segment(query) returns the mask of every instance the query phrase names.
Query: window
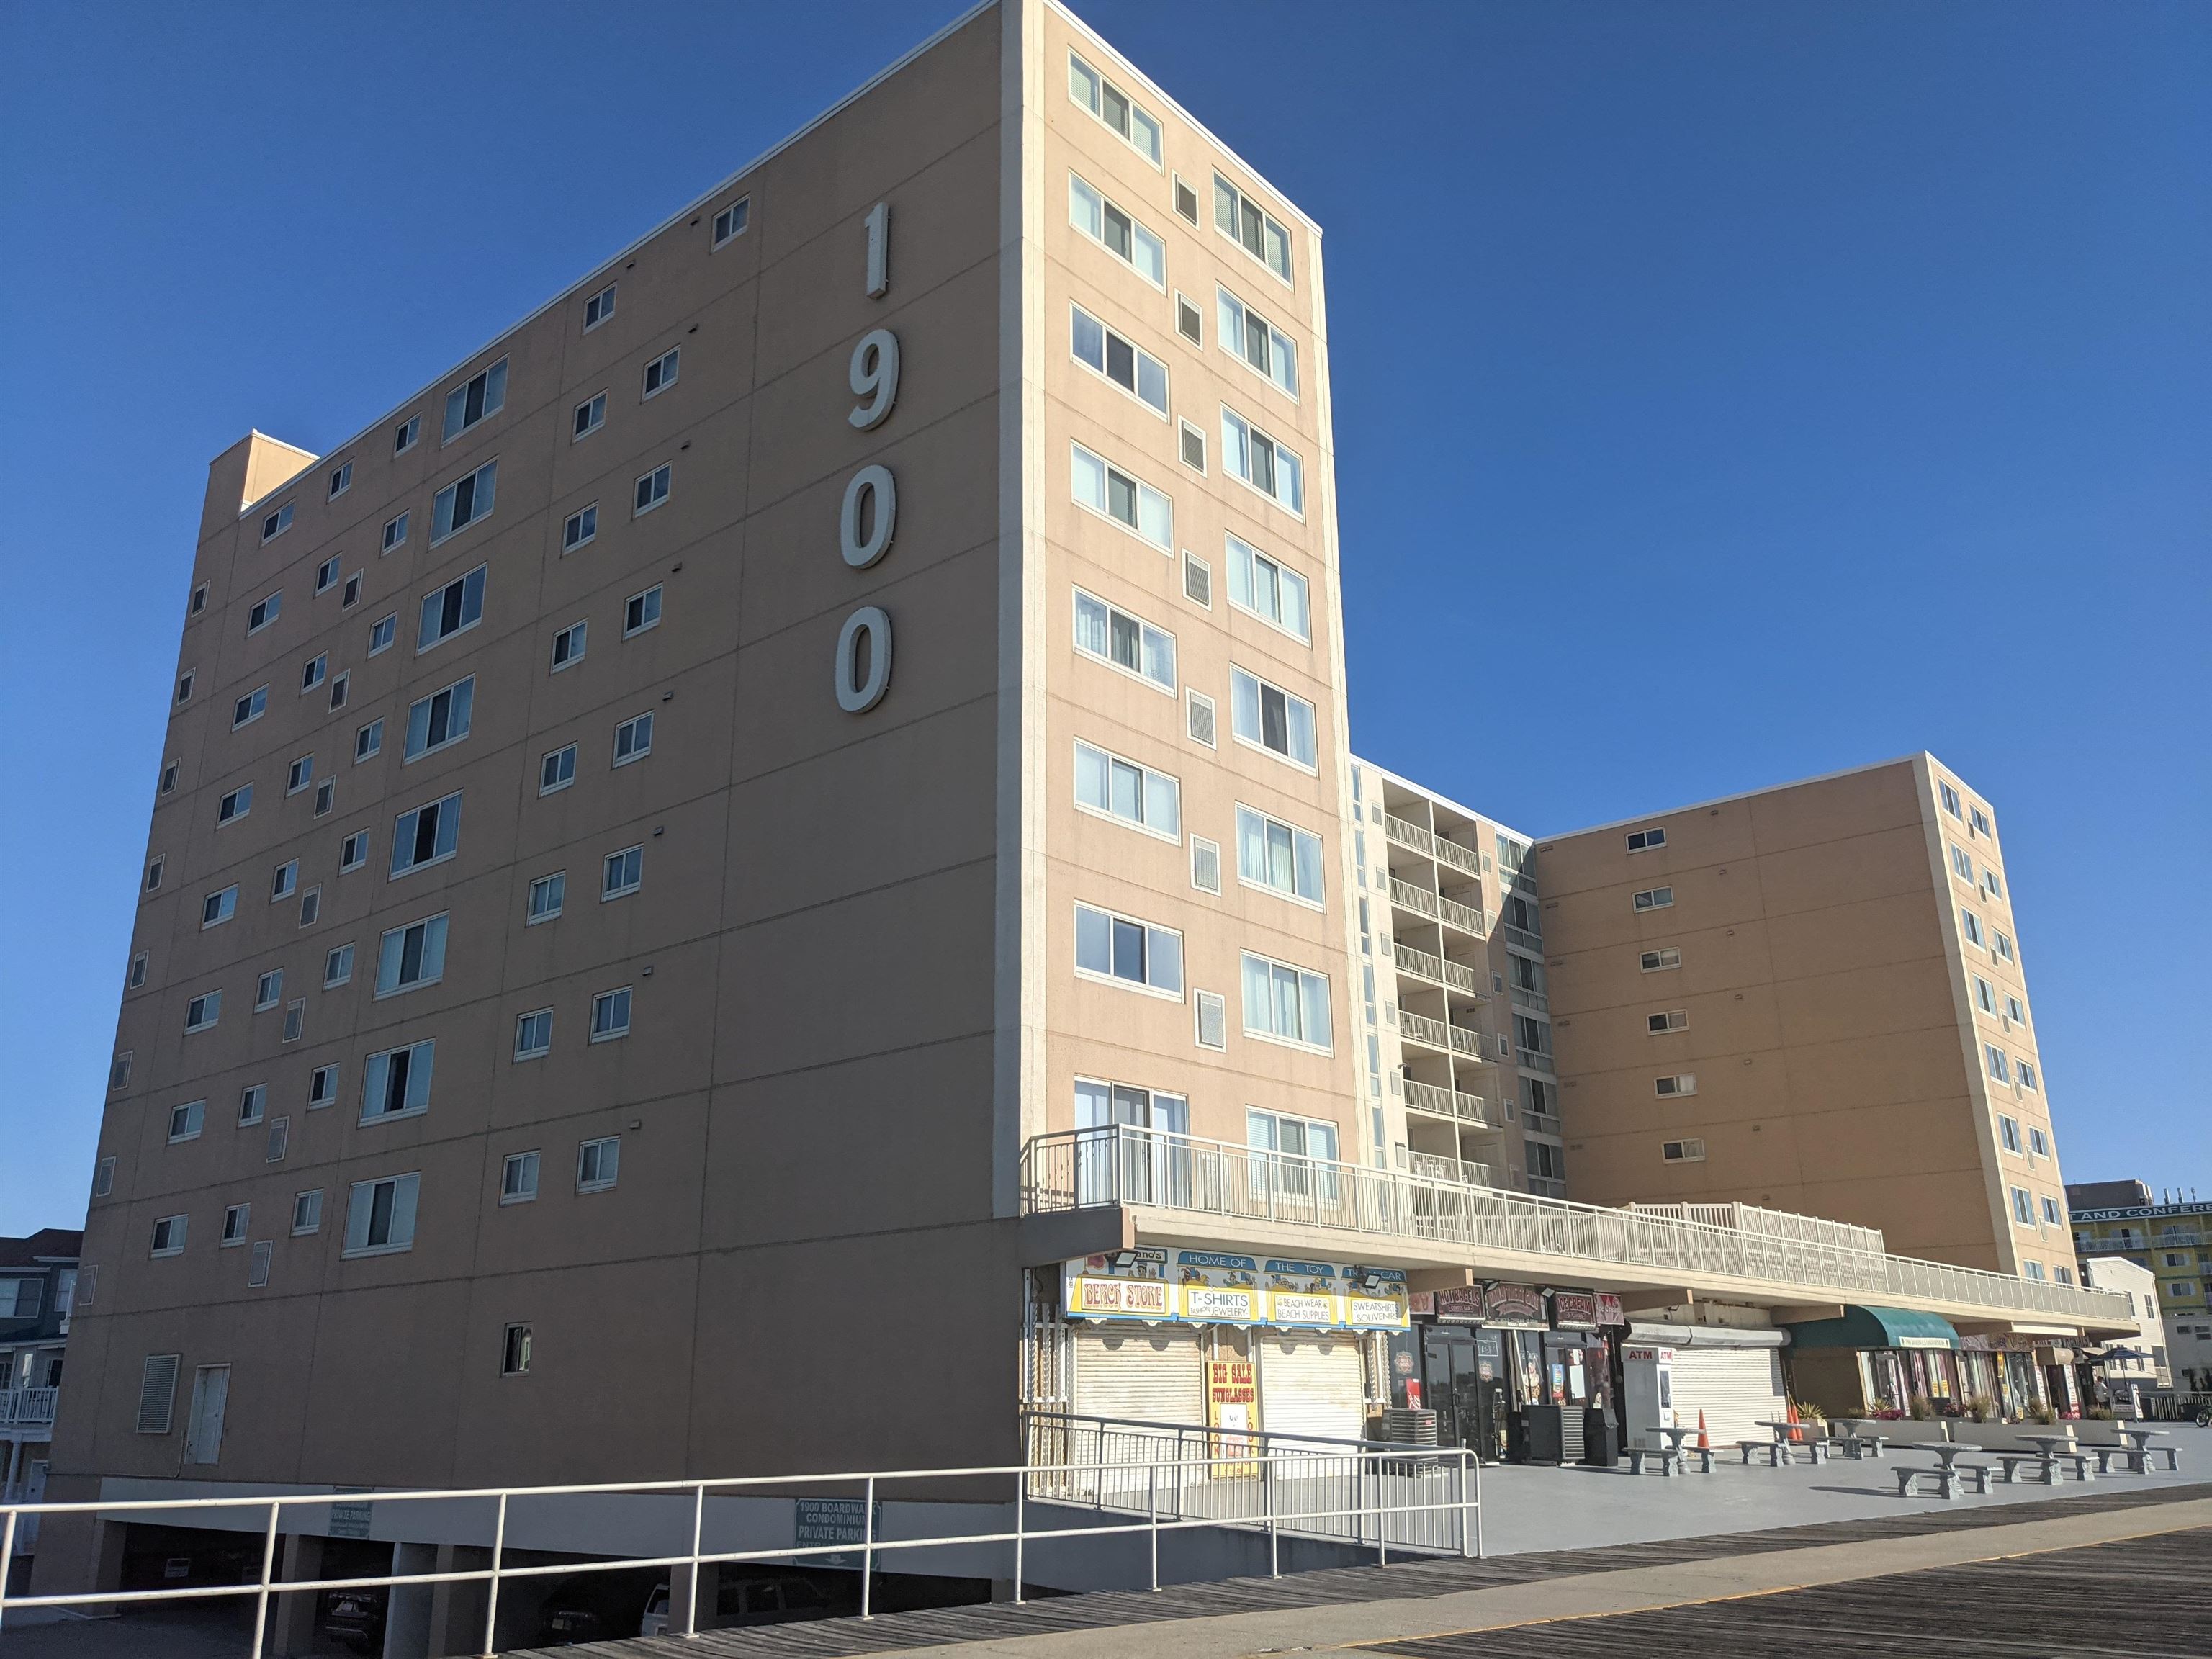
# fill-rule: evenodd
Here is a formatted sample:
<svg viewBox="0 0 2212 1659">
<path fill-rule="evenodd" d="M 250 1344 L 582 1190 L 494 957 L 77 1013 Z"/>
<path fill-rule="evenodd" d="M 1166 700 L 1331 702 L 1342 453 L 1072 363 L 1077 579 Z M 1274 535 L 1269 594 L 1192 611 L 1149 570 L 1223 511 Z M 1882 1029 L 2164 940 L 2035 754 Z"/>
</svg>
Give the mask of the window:
<svg viewBox="0 0 2212 1659">
<path fill-rule="evenodd" d="M 1218 993 L 1200 990 L 1194 992 L 1195 1040 L 1198 1046 L 1218 1051 L 1225 1051 L 1225 999 Z"/>
<path fill-rule="evenodd" d="M 327 653 L 319 653 L 302 665 L 300 690 L 302 695 L 323 684 L 327 670 Z"/>
<path fill-rule="evenodd" d="M 227 1206 L 222 1231 L 219 1243 L 221 1248 L 234 1247 L 246 1243 L 250 1218 L 250 1205 L 240 1204 Z"/>
<path fill-rule="evenodd" d="M 1194 346 L 1203 348 L 1203 313 L 1199 306 L 1179 292 L 1176 295 L 1177 331 Z"/>
<path fill-rule="evenodd" d="M 1225 537 L 1229 580 L 1229 597 L 1231 604 L 1303 641 L 1310 641 L 1308 585 L 1306 579 L 1231 534 Z"/>
<path fill-rule="evenodd" d="M 615 313 L 617 284 L 611 283 L 586 301 L 584 313 L 584 331 L 590 331 Z"/>
<path fill-rule="evenodd" d="M 1984 810 L 1978 806 L 1970 810 L 1971 827 L 1975 835 L 1986 837 L 1993 834 L 1990 820 Z"/>
<path fill-rule="evenodd" d="M 258 978 L 255 1012 L 264 1012 L 277 1006 L 283 999 L 283 972 L 282 969 L 264 971 Z"/>
<path fill-rule="evenodd" d="M 577 1191 L 581 1192 L 601 1191 L 613 1187 L 617 1183 L 619 1158 L 619 1136 L 584 1141 L 580 1146 L 577 1170 Z"/>
<path fill-rule="evenodd" d="M 602 391 L 574 406 L 572 421 L 572 441 L 590 434 L 603 426 L 605 416 L 606 393 Z"/>
<path fill-rule="evenodd" d="M 1120 523 L 1162 551 L 1170 551 L 1173 539 L 1171 501 L 1164 494 L 1123 472 L 1079 444 L 1072 445 L 1072 492 L 1077 503 Z"/>
<path fill-rule="evenodd" d="M 1216 745 L 1216 707 L 1212 699 L 1193 690 L 1188 695 L 1187 732 L 1191 739 L 1210 748 Z"/>
<path fill-rule="evenodd" d="M 605 856 L 603 864 L 602 902 L 613 900 L 637 891 L 641 886 L 642 845 L 638 845 Z"/>
<path fill-rule="evenodd" d="M 206 895 L 203 902 L 203 914 L 201 926 L 204 930 L 228 921 L 235 914 L 238 889 L 235 884 Z"/>
<path fill-rule="evenodd" d="M 495 507 L 496 463 L 494 459 L 441 489 L 434 499 L 431 545 L 434 547 L 465 528 L 489 516 Z M 436 641 L 430 638 L 417 648 Z M 450 628 L 446 632 L 459 631 Z"/>
<path fill-rule="evenodd" d="M 419 437 L 420 417 L 417 414 L 398 424 L 394 429 L 393 455 L 404 453 L 413 447 Z"/>
<path fill-rule="evenodd" d="M 553 638 L 551 653 L 551 672 L 557 672 L 582 659 L 585 655 L 587 643 L 587 622 L 579 621 L 556 632 Z"/>
<path fill-rule="evenodd" d="M 1256 1151 L 1327 1163 L 1336 1162 L 1339 1144 L 1337 1126 L 1324 1121 L 1308 1120 L 1275 1113 L 1247 1109 L 1247 1146 Z M 1292 1172 L 1277 1171 L 1278 1183 L 1287 1184 L 1297 1178 Z"/>
<path fill-rule="evenodd" d="M 1632 896 L 1632 908 L 1638 912 L 1670 907 L 1674 902 L 1671 887 L 1661 887 L 1636 892 Z"/>
<path fill-rule="evenodd" d="M 295 1237 L 313 1234 L 319 1230 L 323 1194 L 320 1189 L 295 1193 L 293 1208 L 291 1231 Z"/>
<path fill-rule="evenodd" d="M 1984 946 L 1985 943 L 1982 925 L 1978 915 L 1961 906 L 1960 913 L 1963 935 L 1968 942 L 1978 947 Z"/>
<path fill-rule="evenodd" d="M 149 892 L 157 890 L 161 883 L 165 865 L 165 854 L 155 858 L 149 865 L 144 882 L 144 890 Z"/>
<path fill-rule="evenodd" d="M 368 654 L 373 657 L 381 653 L 394 643 L 396 637 L 397 612 L 387 615 L 372 624 Z"/>
<path fill-rule="evenodd" d="M 93 1197 L 104 1197 L 112 1194 L 112 1188 L 115 1158 L 110 1156 L 98 1159 L 95 1168 L 95 1176 L 93 1189 Z M 82 1299 L 88 1300 L 88 1296 Z"/>
<path fill-rule="evenodd" d="M 2051 1226 L 2063 1226 L 2063 1216 L 2057 1200 L 2053 1197 L 2045 1194 L 2040 1198 L 2040 1210 L 2043 1221 Z"/>
<path fill-rule="evenodd" d="M 1298 396 L 1296 344 L 1279 328 L 1251 309 L 1225 287 L 1217 287 L 1219 340 L 1232 353 L 1292 398 Z"/>
<path fill-rule="evenodd" d="M 517 1061 L 541 1057 L 550 1053 L 553 1011 L 545 1009 L 523 1014 L 518 1018 L 514 1057 Z"/>
<path fill-rule="evenodd" d="M 657 584 L 650 588 L 629 599 L 625 606 L 624 638 L 628 638 L 655 627 L 661 618 L 663 587 Z"/>
<path fill-rule="evenodd" d="M 280 617 L 283 597 L 281 589 L 272 592 L 252 606 L 249 611 L 247 633 L 249 638 L 276 621 Z"/>
<path fill-rule="evenodd" d="M 386 523 L 383 530 L 380 553 L 387 554 L 404 544 L 407 538 L 410 519 L 409 512 L 404 511 Z"/>
<path fill-rule="evenodd" d="M 1985 1045 L 1985 1064 L 1990 1080 L 2009 1085 L 2011 1079 L 2008 1058 L 2003 1050 L 1993 1045 Z"/>
<path fill-rule="evenodd" d="M 1180 436 L 1180 455 L 1183 463 L 1202 475 L 1206 471 L 1206 436 L 1201 429 L 1185 420 L 1179 422 Z"/>
<path fill-rule="evenodd" d="M 321 888 L 318 885 L 308 889 L 301 896 L 298 927 L 304 927 L 313 925 L 319 918 Z"/>
<path fill-rule="evenodd" d="M 199 1138 L 204 1127 L 204 1101 L 195 1101 L 171 1108 L 167 1136 L 168 1144 L 176 1144 Z"/>
<path fill-rule="evenodd" d="M 1242 954 L 1243 1025 L 1246 1033 L 1327 1050 L 1332 1043 L 1329 983 L 1327 976 L 1247 952 Z"/>
<path fill-rule="evenodd" d="M 1960 798 L 1950 784 L 1938 780 L 1938 787 L 1941 802 L 1945 811 L 1955 818 L 1963 817 Z"/>
<path fill-rule="evenodd" d="M 239 698 L 234 704 L 233 726 L 235 730 L 258 719 L 265 712 L 269 687 L 264 684 Z"/>
<path fill-rule="evenodd" d="M 1626 839 L 1627 851 L 1632 853 L 1656 848 L 1666 844 L 1666 833 L 1663 828 L 1656 827 L 1627 833 Z"/>
<path fill-rule="evenodd" d="M 2070 1285 L 2074 1283 L 2074 1275 L 2070 1269 L 2063 1266 L 2055 1266 L 2052 1270 L 2054 1280 L 2062 1285 Z"/>
<path fill-rule="evenodd" d="M 454 856 L 457 848 L 463 794 L 457 791 L 426 805 L 401 813 L 395 819 L 394 837 L 389 876 L 392 878 Z"/>
<path fill-rule="evenodd" d="M 641 401 L 649 399 L 678 381 L 680 365 L 680 348 L 673 348 L 644 367 Z"/>
<path fill-rule="evenodd" d="M 1246 884 L 1263 887 L 1319 906 L 1324 902 L 1323 846 L 1320 837 L 1240 804 L 1237 810 L 1239 880 Z"/>
<path fill-rule="evenodd" d="M 749 222 L 749 198 L 741 198 L 718 213 L 714 222 L 712 248 L 718 249 L 744 232 Z"/>
<path fill-rule="evenodd" d="M 448 921 L 447 913 L 441 914 L 385 933 L 381 939 L 376 996 L 382 997 L 435 982 L 441 978 Z"/>
<path fill-rule="evenodd" d="M 186 702 L 191 698 L 197 672 L 188 670 L 179 678 L 174 696 L 175 702 L 179 705 Z"/>
<path fill-rule="evenodd" d="M 526 1376 L 530 1369 L 532 1334 L 528 1324 L 508 1324 L 503 1331 L 501 1371 L 503 1376 Z"/>
<path fill-rule="evenodd" d="M 1992 1014 L 1996 1012 L 1996 995 L 1992 986 L 1984 979 L 1976 975 L 1972 979 L 1976 1006 L 1983 1012 Z"/>
<path fill-rule="evenodd" d="M 368 855 L 370 837 L 367 830 L 349 834 L 342 843 L 339 872 L 342 875 L 360 867 L 366 863 Z"/>
<path fill-rule="evenodd" d="M 1076 907 L 1076 969 L 1080 975 L 1119 981 L 1180 1000 L 1182 990 L 1182 938 L 1180 933 L 1080 904 Z"/>
<path fill-rule="evenodd" d="M 1692 1073 L 1661 1077 L 1655 1079 L 1655 1093 L 1661 1097 L 1668 1097 L 1691 1095 L 1697 1092 L 1696 1079 Z"/>
<path fill-rule="evenodd" d="M 341 560 L 339 556 L 334 555 L 321 562 L 318 568 L 313 592 L 319 595 L 336 585 L 340 574 Z"/>
<path fill-rule="evenodd" d="M 532 880 L 529 892 L 526 925 L 532 925 L 557 917 L 562 911 L 565 892 L 565 872 L 560 872 Z"/>
<path fill-rule="evenodd" d="M 1164 241 L 1076 174 L 1070 172 L 1070 223 L 1142 275 L 1156 287 L 1164 289 Z"/>
<path fill-rule="evenodd" d="M 281 507 L 265 516 L 262 524 L 261 539 L 264 544 L 284 533 L 292 525 L 294 515 L 294 503 L 287 502 Z"/>
<path fill-rule="evenodd" d="M 593 1043 L 625 1037 L 629 1032 L 632 994 L 630 988 L 624 987 L 595 994 L 592 1001 L 589 1041 Z"/>
<path fill-rule="evenodd" d="M 354 1183 L 350 1187 L 343 1255 L 351 1256 L 403 1251 L 412 1247 L 420 1175 L 410 1173 L 383 1179 Z"/>
<path fill-rule="evenodd" d="M 290 763 L 288 771 L 286 792 L 288 795 L 296 793 L 307 787 L 313 781 L 313 755 L 309 754 L 295 759 Z"/>
<path fill-rule="evenodd" d="M 337 1097 L 341 1072 L 339 1065 L 333 1063 L 317 1067 L 312 1073 L 307 1106 L 310 1110 L 329 1106 L 334 1103 Z"/>
<path fill-rule="evenodd" d="M 2031 1092 L 2039 1091 L 2034 1067 L 2032 1062 L 2023 1059 L 2015 1061 L 2017 1079 L 2021 1088 Z"/>
<path fill-rule="evenodd" d="M 2031 1152 L 2036 1157 L 2048 1157 L 2051 1154 L 2047 1136 L 2043 1129 L 2031 1127 L 2029 1133 L 2029 1143 Z"/>
<path fill-rule="evenodd" d="M 351 942 L 331 948 L 326 952 L 324 988 L 331 989 L 349 982 L 353 969 L 355 948 Z"/>
<path fill-rule="evenodd" d="M 574 744 L 544 755 L 541 760 L 540 794 L 545 795 L 568 787 L 574 780 L 577 750 Z"/>
<path fill-rule="evenodd" d="M 447 396 L 442 441 L 449 441 L 503 408 L 507 368 L 507 361 L 504 357 L 450 392 Z"/>
<path fill-rule="evenodd" d="M 156 1219 L 153 1226 L 150 1255 L 156 1256 L 174 1256 L 181 1254 L 185 1245 L 188 1229 L 188 1215 L 179 1214 Z"/>
<path fill-rule="evenodd" d="M 1216 227 L 1287 283 L 1292 280 L 1289 230 L 1279 222 L 1216 172 L 1214 178 Z"/>
<path fill-rule="evenodd" d="M 188 1005 L 185 1030 L 187 1035 L 210 1029 L 219 1022 L 222 995 L 220 989 L 202 994 L 191 999 Z"/>
<path fill-rule="evenodd" d="M 380 753 L 385 722 L 379 717 L 357 729 L 354 746 L 354 763 L 358 763 Z"/>
<path fill-rule="evenodd" d="M 146 981 L 149 968 L 149 953 L 138 952 L 131 959 L 127 977 L 126 989 L 136 989 L 143 988 Z"/>
<path fill-rule="evenodd" d="M 1688 1025 L 1686 1012 L 1683 1010 L 1672 1010 L 1647 1015 L 1647 1030 L 1650 1034 L 1662 1034 L 1686 1030 Z"/>
<path fill-rule="evenodd" d="M 595 538 L 598 505 L 595 501 L 566 517 L 562 535 L 562 550 L 565 554 L 586 544 Z"/>
<path fill-rule="evenodd" d="M 1232 730 L 1238 741 L 1267 750 L 1310 770 L 1316 769 L 1317 755 L 1315 709 L 1313 703 L 1263 681 L 1246 671 L 1231 666 Z"/>
<path fill-rule="evenodd" d="M 1705 1155 L 1705 1145 L 1702 1139 L 1692 1138 L 1678 1140 L 1668 1140 L 1662 1143 L 1662 1159 L 1668 1161 L 1704 1161 Z"/>
<path fill-rule="evenodd" d="M 428 1108 L 434 1057 L 434 1039 L 368 1055 L 364 1065 L 364 1089 L 360 1121 L 364 1123 L 393 1116 L 422 1113 Z"/>
<path fill-rule="evenodd" d="M 1998 1120 L 2001 1144 L 2004 1151 L 2017 1154 L 2022 1151 L 2019 1122 L 2009 1116 L 2000 1115 Z"/>
<path fill-rule="evenodd" d="M 255 1243 L 252 1249 L 248 1281 L 249 1288 L 265 1287 L 269 1282 L 273 1255 L 272 1241 L 264 1240 Z"/>
<path fill-rule="evenodd" d="M 2024 1026 L 2028 1023 L 2024 1005 L 2017 996 L 2008 994 L 2005 999 L 2005 1008 L 2006 1017 L 2015 1024 Z"/>
<path fill-rule="evenodd" d="M 179 777 L 179 767 L 176 762 L 171 761 L 165 764 L 161 773 L 157 793 L 164 797 L 174 792 Z"/>
<path fill-rule="evenodd" d="M 1193 835 L 1190 841 L 1192 885 L 1194 889 L 1218 896 L 1222 890 L 1220 847 L 1217 842 Z"/>
<path fill-rule="evenodd" d="M 1303 468 L 1300 458 L 1224 405 L 1222 410 L 1224 465 L 1226 471 L 1293 513 L 1304 515 Z"/>
<path fill-rule="evenodd" d="M 2015 1187 L 2009 1188 L 2014 1221 L 2019 1224 L 2031 1227 L 2034 1223 L 2034 1212 L 2031 1195 L 2027 1189 Z"/>
<path fill-rule="evenodd" d="M 1177 679 L 1175 636 L 1078 588 L 1075 592 L 1074 641 L 1078 650 L 1129 672 L 1172 694 Z"/>
<path fill-rule="evenodd" d="M 1173 840 L 1181 840 L 1179 784 L 1176 779 L 1079 740 L 1075 744 L 1076 798 L 1079 806 Z"/>
<path fill-rule="evenodd" d="M 208 585 L 204 583 L 197 586 L 192 589 L 188 607 L 188 617 L 197 617 L 205 611 L 209 591 Z"/>
<path fill-rule="evenodd" d="M 649 712 L 634 717 L 619 724 L 615 731 L 612 765 L 618 767 L 642 758 L 649 754 L 652 743 L 654 715 Z"/>
<path fill-rule="evenodd" d="M 342 609 L 350 610 L 360 600 L 363 579 L 362 573 L 356 571 L 347 578 L 342 595 Z"/>
<path fill-rule="evenodd" d="M 1681 961 L 1680 951 L 1674 947 L 1667 947 L 1659 950 L 1642 952 L 1640 958 L 1641 971 L 1650 972 L 1680 968 Z"/>
<path fill-rule="evenodd" d="M 1954 874 L 1972 886 L 1974 879 L 1972 860 L 1964 849 L 1953 843 L 1948 848 Z"/>
<path fill-rule="evenodd" d="M 1994 953 L 1997 957 L 2009 963 L 2014 961 L 2013 943 L 2009 936 L 2002 931 L 1993 931 Z"/>
<path fill-rule="evenodd" d="M 410 761 L 467 738 L 472 717 L 474 677 L 470 676 L 410 705 L 404 761 Z"/>
<path fill-rule="evenodd" d="M 538 1196 L 540 1158 L 537 1151 L 507 1155 L 503 1162 L 500 1203 L 503 1205 L 532 1201 Z"/>
<path fill-rule="evenodd" d="M 417 646 L 418 654 L 477 624 L 481 621 L 487 567 L 482 565 L 426 596 L 422 602 Z"/>
<path fill-rule="evenodd" d="M 339 673 L 331 680 L 328 703 L 329 709 L 334 713 L 344 707 L 349 696 L 349 672 Z"/>
<path fill-rule="evenodd" d="M 1071 307 L 1072 354 L 1078 360 L 1164 417 L 1168 413 L 1168 374 L 1166 365 L 1077 305 Z"/>
<path fill-rule="evenodd" d="M 1069 86 L 1071 99 L 1089 111 L 1157 167 L 1162 162 L 1162 128 L 1159 121 L 1072 52 L 1069 59 Z"/>
<path fill-rule="evenodd" d="M 666 500 L 670 492 L 672 476 L 671 465 L 664 463 L 654 470 L 637 478 L 634 487 L 634 517 L 640 516 L 655 508 Z"/>
</svg>

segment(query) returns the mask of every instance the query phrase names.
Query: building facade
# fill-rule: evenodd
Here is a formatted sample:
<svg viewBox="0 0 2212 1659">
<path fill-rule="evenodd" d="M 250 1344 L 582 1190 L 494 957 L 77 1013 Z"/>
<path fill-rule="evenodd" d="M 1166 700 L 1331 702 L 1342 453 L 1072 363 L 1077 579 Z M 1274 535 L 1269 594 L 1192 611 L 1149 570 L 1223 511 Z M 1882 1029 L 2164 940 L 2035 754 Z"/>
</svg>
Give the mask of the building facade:
<svg viewBox="0 0 2212 1659">
<path fill-rule="evenodd" d="M 2124 1181 L 2079 1184 L 2068 1188 L 2077 1253 L 2085 1267 L 2112 1261 L 2129 1261 L 2154 1276 L 2165 1349 L 2155 1364 L 2170 1373 L 2172 1386 L 2184 1394 L 2212 1395 L 2212 1299 L 2208 1299 L 2207 1276 L 2212 1273 L 2212 1202 L 2176 1194 L 2154 1195 L 2144 1182 Z"/>
<path fill-rule="evenodd" d="M 0 1502 L 36 1502 L 44 1492 L 78 1278 L 82 1233 L 75 1230 L 44 1229 L 26 1237 L 0 1238 Z M 16 1553 L 29 1553 L 36 1542 L 36 1526 L 18 1529 Z"/>
<path fill-rule="evenodd" d="M 1571 1194 L 1589 1201 L 1738 1201 L 1798 1210 L 1877 1229 L 1902 1252 L 2063 1284 L 2075 1278 L 2065 1197 L 1994 809 L 1955 772 L 1926 755 L 1538 841 L 1550 1012 L 1557 1038 Z"/>
</svg>

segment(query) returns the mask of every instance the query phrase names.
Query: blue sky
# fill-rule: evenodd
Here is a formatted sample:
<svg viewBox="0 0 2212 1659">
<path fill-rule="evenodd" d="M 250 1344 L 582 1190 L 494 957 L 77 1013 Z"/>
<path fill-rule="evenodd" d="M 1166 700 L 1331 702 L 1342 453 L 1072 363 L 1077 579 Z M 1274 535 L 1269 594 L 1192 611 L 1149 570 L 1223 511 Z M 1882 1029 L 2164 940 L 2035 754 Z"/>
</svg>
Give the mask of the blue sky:
<svg viewBox="0 0 2212 1659">
<path fill-rule="evenodd" d="M 2201 4 L 1729 3 L 1176 6 L 1093 2 L 1084 14 L 1326 227 L 1354 744 L 1370 757 L 1539 834 L 1932 748 L 1996 802 L 2067 1173 L 2212 1188 L 2212 1109 L 2204 1076 L 2212 672 L 2212 9 Z M 962 10 L 952 0 L 732 6 L 68 6 L 22 0 L 0 12 L 0 460 L 15 510 L 0 541 L 0 854 L 11 877 L 0 960 L 0 1231 L 82 1217 L 206 462 L 252 426 L 317 450 L 338 441 Z"/>
</svg>

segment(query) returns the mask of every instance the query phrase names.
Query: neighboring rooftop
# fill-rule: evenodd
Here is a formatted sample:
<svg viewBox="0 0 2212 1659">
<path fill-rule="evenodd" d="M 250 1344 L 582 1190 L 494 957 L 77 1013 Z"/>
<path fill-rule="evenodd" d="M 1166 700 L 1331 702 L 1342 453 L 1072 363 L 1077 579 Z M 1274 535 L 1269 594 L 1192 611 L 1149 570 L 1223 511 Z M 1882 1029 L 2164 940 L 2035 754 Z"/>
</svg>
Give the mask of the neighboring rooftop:
<svg viewBox="0 0 2212 1659">
<path fill-rule="evenodd" d="M 0 1268 L 72 1264 L 79 1259 L 83 1235 L 82 1230 L 46 1228 L 24 1237 L 0 1237 Z"/>
</svg>

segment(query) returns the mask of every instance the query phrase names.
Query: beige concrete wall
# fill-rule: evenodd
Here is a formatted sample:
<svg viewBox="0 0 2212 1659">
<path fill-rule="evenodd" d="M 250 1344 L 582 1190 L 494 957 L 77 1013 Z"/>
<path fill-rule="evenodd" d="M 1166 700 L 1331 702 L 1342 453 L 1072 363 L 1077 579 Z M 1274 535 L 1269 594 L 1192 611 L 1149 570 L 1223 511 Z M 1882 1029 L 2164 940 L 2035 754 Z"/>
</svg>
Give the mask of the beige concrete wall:
<svg viewBox="0 0 2212 1659">
<path fill-rule="evenodd" d="M 2038 1260 L 2048 1273 L 2069 1260 L 2066 1229 L 2013 1225 L 2007 1196 L 2012 1186 L 2064 1202 L 2057 1156 L 2027 1156 L 2028 1129 L 2051 1133 L 2045 1093 L 1991 1085 L 1982 1063 L 1984 1040 L 2039 1065 L 2031 1029 L 2010 1029 L 1971 1006 L 1974 975 L 2026 1000 L 2009 901 L 1977 893 L 1948 878 L 1948 843 L 1971 844 L 1977 867 L 2002 863 L 1994 831 L 1978 836 L 1942 809 L 1934 780 L 1952 781 L 1968 806 L 1986 801 L 1924 757 L 1540 841 L 1536 845 L 1572 1197 L 1592 1202 L 1740 1200 L 1882 1228 L 1892 1250 L 2011 1272 Z M 2015 940 L 2011 964 L 1961 942 L 1961 903 Z M 1705 1141 L 1703 1163 L 1664 1162 L 1660 1143 L 1687 1136 Z M 1686 1073 L 1698 1079 L 1694 1096 L 1659 1098 L 1654 1079 Z M 1674 890 L 1672 907 L 1637 912 L 1632 894 L 1664 885 Z M 1663 848 L 1630 853 L 1626 836 L 1650 825 L 1665 829 Z M 1679 949 L 1680 969 L 1644 972 L 1643 951 Z M 1998 1113 L 2021 1123 L 2022 1154 L 2002 1150 Z M 1679 1009 L 1688 1029 L 1654 1036 L 1647 1017 Z"/>
</svg>

